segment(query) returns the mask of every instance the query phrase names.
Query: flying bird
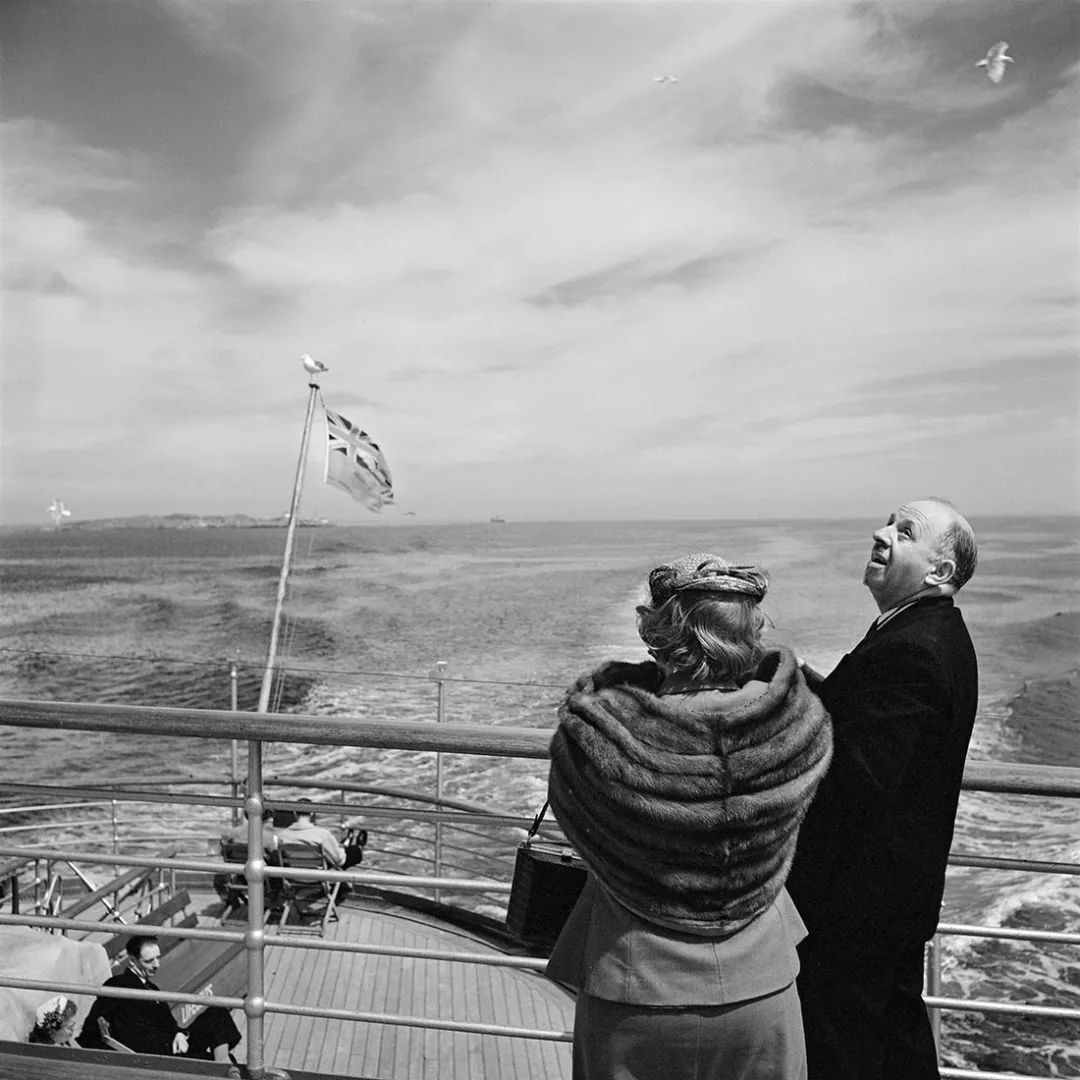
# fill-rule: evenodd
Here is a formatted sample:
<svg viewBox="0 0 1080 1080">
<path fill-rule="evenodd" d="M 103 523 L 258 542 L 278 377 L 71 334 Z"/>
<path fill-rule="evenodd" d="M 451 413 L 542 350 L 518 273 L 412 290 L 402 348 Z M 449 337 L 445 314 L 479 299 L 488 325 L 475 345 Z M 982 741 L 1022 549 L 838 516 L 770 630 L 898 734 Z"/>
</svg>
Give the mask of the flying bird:
<svg viewBox="0 0 1080 1080">
<path fill-rule="evenodd" d="M 309 354 L 305 354 L 301 357 L 301 361 L 306 371 L 313 375 L 321 372 L 325 372 L 330 369 L 320 361 L 314 360 Z"/>
<path fill-rule="evenodd" d="M 655 83 L 670 84 L 676 83 L 679 81 L 677 77 L 673 75 L 664 73 L 656 76 L 653 80 Z"/>
<path fill-rule="evenodd" d="M 1005 71 L 1005 63 L 1014 63 L 1013 58 L 1007 55 L 1008 43 L 1002 40 L 990 48 L 984 58 L 977 62 L 975 66 L 986 68 L 986 75 L 993 83 L 997 84 L 1001 82 Z"/>
<path fill-rule="evenodd" d="M 66 509 L 63 502 L 55 499 L 53 499 L 52 503 L 47 511 L 52 518 L 55 527 L 60 528 L 64 517 L 71 517 L 71 511 Z"/>
</svg>

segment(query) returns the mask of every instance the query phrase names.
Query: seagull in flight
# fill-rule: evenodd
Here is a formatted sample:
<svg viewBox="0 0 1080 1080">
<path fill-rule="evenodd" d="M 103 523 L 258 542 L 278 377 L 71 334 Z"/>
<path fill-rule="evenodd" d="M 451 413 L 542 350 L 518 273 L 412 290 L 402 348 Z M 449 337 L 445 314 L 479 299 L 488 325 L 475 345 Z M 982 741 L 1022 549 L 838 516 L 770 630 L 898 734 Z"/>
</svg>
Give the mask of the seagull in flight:
<svg viewBox="0 0 1080 1080">
<path fill-rule="evenodd" d="M 975 66 L 986 68 L 986 75 L 993 83 L 997 84 L 1001 82 L 1005 71 L 1005 63 L 1014 63 L 1014 59 L 1006 54 L 1008 43 L 1002 40 L 991 47 L 984 58 L 977 62 Z"/>
<path fill-rule="evenodd" d="M 46 509 L 54 521 L 54 525 L 59 528 L 64 517 L 71 517 L 71 511 L 65 508 L 63 502 L 54 498 L 51 505 Z"/>
<path fill-rule="evenodd" d="M 653 81 L 657 83 L 666 84 L 673 84 L 679 81 L 677 77 L 671 74 L 664 73 L 654 77 Z"/>
<path fill-rule="evenodd" d="M 312 375 L 328 371 L 328 367 L 320 361 L 313 359 L 309 354 L 305 354 L 300 358 L 303 365 L 304 369 Z"/>
</svg>

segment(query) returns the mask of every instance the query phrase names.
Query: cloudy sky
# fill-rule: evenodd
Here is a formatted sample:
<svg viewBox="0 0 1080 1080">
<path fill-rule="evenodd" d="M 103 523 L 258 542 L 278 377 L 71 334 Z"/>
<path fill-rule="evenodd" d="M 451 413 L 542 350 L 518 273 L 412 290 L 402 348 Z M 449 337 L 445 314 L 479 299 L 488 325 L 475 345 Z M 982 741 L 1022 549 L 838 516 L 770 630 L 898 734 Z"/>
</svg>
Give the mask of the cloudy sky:
<svg viewBox="0 0 1080 1080">
<path fill-rule="evenodd" d="M 1 522 L 45 522 L 49 500 L 61 497 L 79 518 L 163 512 L 279 514 L 288 506 L 308 391 L 298 355 L 311 352 L 332 369 L 320 382 L 327 402 L 375 435 L 390 461 L 401 506 L 423 520 L 874 515 L 920 493 L 946 494 L 971 514 L 1076 512 L 1080 503 L 1080 107 L 1080 6 L 1070 0 L 576 2 L 349 0 L 9 0 L 0 7 L 3 157 Z M 302 512 L 347 521 L 372 520 L 363 508 L 321 482 L 323 434 L 317 427 Z M 1000 38 L 1016 60 L 996 86 L 974 64 Z"/>
</svg>

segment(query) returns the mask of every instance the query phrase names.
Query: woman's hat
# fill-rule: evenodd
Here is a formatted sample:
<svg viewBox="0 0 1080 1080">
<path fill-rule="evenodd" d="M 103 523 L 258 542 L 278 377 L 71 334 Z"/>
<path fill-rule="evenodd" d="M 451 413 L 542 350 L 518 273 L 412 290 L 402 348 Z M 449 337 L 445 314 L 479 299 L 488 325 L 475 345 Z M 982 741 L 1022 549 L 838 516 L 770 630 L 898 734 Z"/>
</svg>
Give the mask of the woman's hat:
<svg viewBox="0 0 1080 1080">
<path fill-rule="evenodd" d="M 63 1026 L 68 1011 L 69 999 L 63 995 L 58 994 L 42 1003 L 36 1010 L 35 1017 L 37 1026 L 46 1031 L 54 1031 Z"/>
<path fill-rule="evenodd" d="M 755 565 L 735 565 L 714 554 L 695 553 L 655 568 L 649 576 L 649 587 L 653 602 L 657 604 L 663 603 L 676 593 L 688 590 L 744 594 L 759 600 L 764 597 L 768 586 L 768 578 L 764 570 Z"/>
</svg>

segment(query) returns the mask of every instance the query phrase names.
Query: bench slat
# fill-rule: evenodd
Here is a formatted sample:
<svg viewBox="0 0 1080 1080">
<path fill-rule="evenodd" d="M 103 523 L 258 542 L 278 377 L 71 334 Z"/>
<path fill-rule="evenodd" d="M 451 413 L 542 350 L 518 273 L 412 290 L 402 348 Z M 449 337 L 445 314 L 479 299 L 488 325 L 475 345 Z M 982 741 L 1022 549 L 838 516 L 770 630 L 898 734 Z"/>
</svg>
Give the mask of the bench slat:
<svg viewBox="0 0 1080 1080">
<path fill-rule="evenodd" d="M 137 921 L 134 925 L 150 927 L 161 925 L 178 913 L 188 907 L 191 902 L 190 894 L 183 889 L 163 904 L 153 909 Z M 122 952 L 131 935 L 121 934 L 110 938 L 104 946 L 110 961 Z M 162 954 L 173 948 L 178 939 L 166 939 L 161 940 Z M 177 925 L 192 927 L 198 924 L 198 916 L 190 915 Z"/>
</svg>

